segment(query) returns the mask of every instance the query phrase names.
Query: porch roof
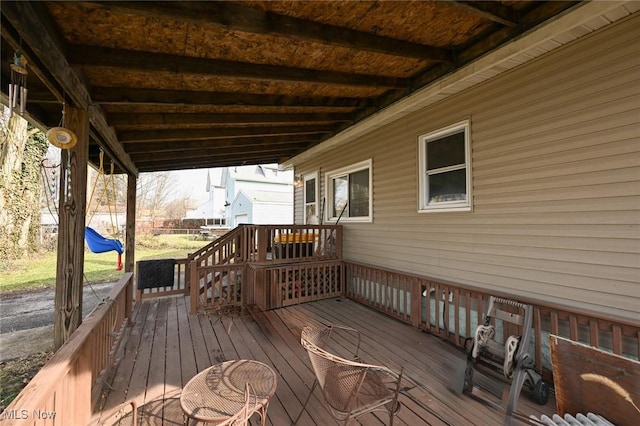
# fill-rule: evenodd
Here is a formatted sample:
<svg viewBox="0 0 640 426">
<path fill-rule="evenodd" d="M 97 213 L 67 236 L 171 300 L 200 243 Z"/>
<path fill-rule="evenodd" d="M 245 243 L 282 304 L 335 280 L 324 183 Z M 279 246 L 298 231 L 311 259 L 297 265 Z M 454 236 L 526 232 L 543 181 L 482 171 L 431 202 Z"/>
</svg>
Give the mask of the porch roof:
<svg viewBox="0 0 640 426">
<path fill-rule="evenodd" d="M 267 424 L 279 425 L 288 424 L 297 416 L 312 385 L 314 377 L 308 358 L 300 343 L 300 332 L 303 326 L 315 322 L 346 324 L 362 332 L 361 354 L 364 361 L 382 364 L 397 370 L 404 368 L 403 392 L 398 424 L 462 425 L 469 424 L 500 425 L 504 423 L 504 413 L 467 395 L 457 395 L 451 390 L 455 385 L 457 367 L 464 364 L 464 354 L 446 342 L 345 298 L 324 300 L 250 315 L 188 314 L 188 300 L 183 297 L 150 300 L 137 305 L 134 314 L 134 324 L 122 358 L 104 395 L 102 405 L 106 412 L 126 401 L 135 401 L 138 405 L 141 424 L 183 424 L 183 416 L 179 402 L 180 390 L 196 373 L 225 360 L 245 358 L 258 360 L 272 366 L 278 373 L 277 391 L 269 406 Z M 317 389 L 299 424 L 304 425 L 320 425 L 335 424 L 325 406 Z M 530 415 L 551 414 L 556 410 L 553 398 L 544 406 L 535 405 L 523 392 L 520 399 L 516 424 Z M 373 413 L 360 417 L 359 424 L 381 424 Z M 349 345 L 344 341 L 337 341 L 342 345 Z"/>
<path fill-rule="evenodd" d="M 313 2 L 266 1 L 236 2 L 2 2 L 2 81 L 9 82 L 11 55 L 20 48 L 29 62 L 27 117 L 44 128 L 60 125 L 62 101 L 88 111 L 90 122 L 90 160 L 97 164 L 100 147 L 116 162 L 116 172 L 153 171 L 288 161 L 399 101 L 462 69 L 570 11 L 596 7 L 572 1 L 429 2 L 339 1 Z M 599 8 L 591 18 L 607 13 L 604 23 L 622 15 L 613 11 L 625 2 L 617 2 Z M 598 23 L 580 21 L 581 26 L 597 28 Z M 572 39 L 566 36 L 554 45 Z M 8 92 L 6 83 L 2 87 L 3 94 Z"/>
</svg>

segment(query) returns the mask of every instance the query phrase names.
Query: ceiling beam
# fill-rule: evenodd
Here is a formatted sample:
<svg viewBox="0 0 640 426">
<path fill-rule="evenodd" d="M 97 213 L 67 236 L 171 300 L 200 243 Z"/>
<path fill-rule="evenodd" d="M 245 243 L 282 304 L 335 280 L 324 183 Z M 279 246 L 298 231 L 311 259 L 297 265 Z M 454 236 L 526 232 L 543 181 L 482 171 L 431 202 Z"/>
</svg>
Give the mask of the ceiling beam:
<svg viewBox="0 0 640 426">
<path fill-rule="evenodd" d="M 489 35 L 469 46 L 463 51 L 458 54 L 458 59 L 460 64 L 464 64 L 469 63 L 496 48 L 512 40 L 518 35 L 555 16 L 580 2 L 574 1 L 548 1 L 546 2 L 532 2 L 529 9 L 521 17 L 518 28 L 505 27 L 501 28 Z"/>
<path fill-rule="evenodd" d="M 183 162 L 178 163 L 174 160 L 169 160 L 145 162 L 139 162 L 138 165 L 141 172 L 150 172 L 176 170 L 182 170 L 198 168 L 208 168 L 232 166 L 238 166 L 250 164 L 260 164 L 277 163 L 283 157 L 276 154 L 268 155 L 246 155 L 240 160 L 235 155 L 216 155 L 209 157 L 203 157 Z"/>
<path fill-rule="evenodd" d="M 170 152 L 207 149 L 249 147 L 263 145 L 271 146 L 275 145 L 296 143 L 297 144 L 305 144 L 316 143 L 321 140 L 323 135 L 283 135 L 279 136 L 247 137 L 221 139 L 205 140 L 165 142 L 138 142 L 125 144 L 126 151 L 130 154 L 150 152 Z"/>
<path fill-rule="evenodd" d="M 119 138 L 122 143 L 149 142 L 174 141 L 187 140 L 207 140 L 219 138 L 248 137 L 257 137 L 287 135 L 302 135 L 334 132 L 336 128 L 332 125 L 311 125 L 307 126 L 265 126 L 257 127 L 253 126 L 237 127 L 224 127 L 205 129 L 152 130 L 128 131 L 119 132 Z"/>
<path fill-rule="evenodd" d="M 487 1 L 454 1 L 450 2 L 454 4 L 454 5 L 467 10 L 476 15 L 508 27 L 516 27 L 519 21 L 518 14 L 516 10 L 499 2 Z"/>
<path fill-rule="evenodd" d="M 239 155 L 262 153 L 271 155 L 275 153 L 280 156 L 286 153 L 296 152 L 305 148 L 306 144 L 296 143 L 291 143 L 287 144 L 275 145 L 264 144 L 231 148 L 226 147 L 222 148 L 212 148 L 208 149 L 180 151 L 179 158 L 179 163 L 186 159 L 195 158 L 212 157 L 210 156 L 225 154 L 238 156 Z M 171 159 L 176 160 L 176 152 L 155 152 L 153 153 L 130 153 L 131 157 L 136 163 L 140 162 L 157 160 L 159 161 Z"/>
<path fill-rule="evenodd" d="M 453 63 L 453 55 L 446 49 L 406 41 L 312 21 L 255 9 L 246 6 L 219 1 L 213 2 L 145 2 L 103 1 L 99 2 L 84 3 L 88 5 L 99 4 L 107 9 L 173 21 L 177 20 L 189 22 L 198 25 L 216 25 L 228 29 L 252 33 L 276 35 L 309 40 L 349 48 L 397 56 L 408 57 Z"/>
<path fill-rule="evenodd" d="M 372 98 L 349 98 L 305 97 L 236 93 L 150 89 L 138 89 L 114 87 L 95 87 L 92 91 L 92 95 L 95 102 L 103 104 L 115 104 L 176 105 L 191 105 L 230 106 L 236 105 L 245 106 L 297 106 L 320 107 L 341 107 L 362 108 L 374 106 L 376 101 Z"/>
<path fill-rule="evenodd" d="M 222 124 L 251 124 L 274 123 L 296 123 L 319 122 L 353 122 L 353 114 L 345 113 L 231 113 L 138 113 L 134 114 L 128 113 L 108 113 L 109 125 L 119 128 L 142 126 L 166 126 L 189 125 Z"/>
<path fill-rule="evenodd" d="M 383 76 L 289 67 L 278 65 L 272 65 L 183 56 L 157 53 L 135 51 L 102 47 L 73 45 L 68 47 L 68 60 L 72 65 L 89 66 L 101 66 L 140 71 L 165 72 L 181 75 L 188 74 L 250 79 L 265 81 L 288 81 L 321 84 L 391 88 L 406 88 L 410 85 L 408 79 Z"/>
<path fill-rule="evenodd" d="M 48 87 L 54 88 L 59 86 L 63 93 L 71 99 L 74 106 L 86 110 L 91 124 L 101 136 L 99 143 L 104 143 L 104 149 L 113 153 L 114 161 L 118 162 L 120 166 L 130 174 L 137 174 L 137 169 L 115 136 L 115 132 L 107 124 L 104 113 L 101 109 L 94 106 L 88 89 L 81 77 L 70 66 L 65 57 L 65 44 L 62 37 L 58 32 L 56 25 L 52 20 L 42 2 L 19 2 L 3 2 L 1 12 L 16 31 L 23 43 L 28 46 L 38 60 L 29 62 L 29 68 L 33 70 L 36 65 L 40 63 L 46 68 L 46 72 L 42 70 L 33 71 L 40 76 L 45 76 L 48 72 L 56 81 L 42 82 Z"/>
</svg>

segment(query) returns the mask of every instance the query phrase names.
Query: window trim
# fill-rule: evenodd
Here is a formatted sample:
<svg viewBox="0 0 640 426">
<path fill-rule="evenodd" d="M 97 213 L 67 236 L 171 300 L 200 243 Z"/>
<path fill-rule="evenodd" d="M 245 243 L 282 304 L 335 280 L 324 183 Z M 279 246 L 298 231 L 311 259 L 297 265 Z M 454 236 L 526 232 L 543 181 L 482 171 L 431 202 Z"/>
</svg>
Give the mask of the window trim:
<svg viewBox="0 0 640 426">
<path fill-rule="evenodd" d="M 472 183 L 470 121 L 471 120 L 467 119 L 429 133 L 418 136 L 418 156 L 419 160 L 418 173 L 418 213 L 442 212 L 465 211 L 472 211 L 473 202 Z M 440 169 L 441 172 L 466 169 L 466 200 L 462 201 L 448 201 L 429 204 L 427 194 L 428 181 L 427 177 L 426 152 L 426 144 L 431 141 L 439 139 L 452 134 L 460 132 L 462 130 L 464 131 L 465 149 L 465 162 L 464 166 L 456 165 L 447 167 Z"/>
<path fill-rule="evenodd" d="M 328 216 L 334 209 L 333 179 L 337 177 L 348 175 L 352 173 L 368 169 L 369 171 L 369 193 L 368 208 L 369 216 L 351 217 L 343 214 L 340 220 L 342 222 L 373 222 L 373 178 L 372 159 L 368 159 L 354 164 L 327 172 L 325 176 L 325 187 L 327 196 L 326 211 Z M 337 221 L 338 216 L 334 216 L 332 217 L 327 217 L 327 221 Z"/>
<path fill-rule="evenodd" d="M 307 217 L 307 209 L 306 194 L 307 196 L 306 184 L 308 180 L 315 179 L 315 195 L 316 215 L 318 219 L 318 224 L 319 224 L 321 212 L 319 210 L 319 202 L 318 204 L 319 196 L 319 171 L 314 171 L 314 172 L 303 175 L 303 220 L 304 224 L 308 224 Z"/>
</svg>

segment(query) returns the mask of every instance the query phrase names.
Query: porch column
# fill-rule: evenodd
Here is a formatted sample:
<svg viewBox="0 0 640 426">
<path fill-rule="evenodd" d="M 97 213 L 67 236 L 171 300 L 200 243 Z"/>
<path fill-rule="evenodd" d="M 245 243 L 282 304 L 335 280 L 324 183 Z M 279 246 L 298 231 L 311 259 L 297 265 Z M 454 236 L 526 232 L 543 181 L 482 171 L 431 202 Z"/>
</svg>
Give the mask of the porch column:
<svg viewBox="0 0 640 426">
<path fill-rule="evenodd" d="M 78 141 L 75 147 L 61 152 L 59 216 L 55 302 L 54 321 L 54 350 L 58 349 L 82 322 L 82 303 L 85 225 L 88 157 L 89 123 L 87 111 L 75 108 L 67 107 L 65 111 L 65 123 L 67 128 L 75 133 Z"/>
<path fill-rule="evenodd" d="M 125 272 L 134 272 L 135 245 L 136 201 L 137 176 L 132 174 L 128 174 L 127 198 L 126 207 L 127 205 L 126 218 L 126 229 L 125 252 Z"/>
</svg>

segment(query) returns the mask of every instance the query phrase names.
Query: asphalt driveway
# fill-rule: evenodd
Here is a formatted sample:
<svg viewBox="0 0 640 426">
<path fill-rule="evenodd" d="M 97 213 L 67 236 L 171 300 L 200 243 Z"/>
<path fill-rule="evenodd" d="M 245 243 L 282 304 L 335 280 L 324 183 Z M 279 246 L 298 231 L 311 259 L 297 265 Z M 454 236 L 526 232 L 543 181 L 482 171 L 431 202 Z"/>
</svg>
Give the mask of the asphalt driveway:
<svg viewBox="0 0 640 426">
<path fill-rule="evenodd" d="M 52 349 L 53 343 L 53 333 L 55 289 L 43 289 L 33 291 L 9 293 L 0 295 L 0 362 Z M 115 282 L 86 285 L 83 290 L 83 319 L 108 295 Z"/>
</svg>

